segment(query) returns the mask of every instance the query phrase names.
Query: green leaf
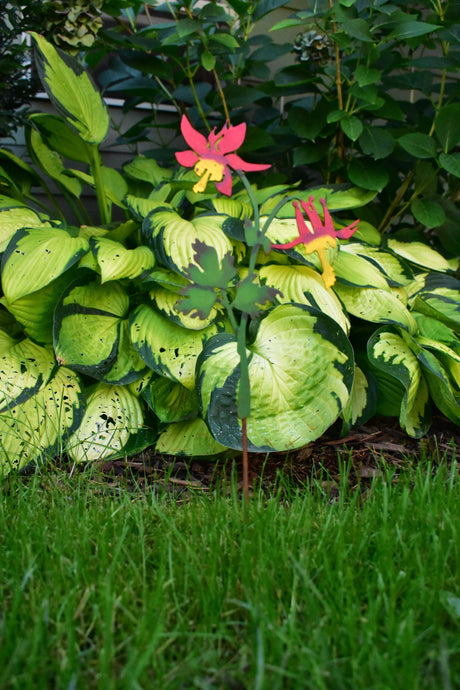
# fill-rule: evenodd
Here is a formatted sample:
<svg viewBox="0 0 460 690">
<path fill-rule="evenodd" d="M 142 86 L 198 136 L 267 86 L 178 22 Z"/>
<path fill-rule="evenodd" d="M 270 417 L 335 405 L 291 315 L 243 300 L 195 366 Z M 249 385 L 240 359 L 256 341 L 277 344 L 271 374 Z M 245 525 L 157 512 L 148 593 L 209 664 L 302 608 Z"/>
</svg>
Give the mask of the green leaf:
<svg viewBox="0 0 460 690">
<path fill-rule="evenodd" d="M 0 253 L 4 252 L 13 236 L 17 230 L 29 227 L 36 227 L 43 224 L 38 214 L 33 210 L 23 206 L 15 206 L 13 200 L 9 200 L 11 205 L 0 208 Z"/>
<path fill-rule="evenodd" d="M 384 290 L 389 290 L 388 282 L 375 263 L 356 253 L 356 246 L 353 242 L 350 249 L 347 242 L 340 246 L 340 251 L 333 264 L 334 271 L 338 279 L 342 282 L 355 287 L 359 287 L 380 288 Z"/>
<path fill-rule="evenodd" d="M 365 259 L 381 271 L 389 285 L 394 286 L 401 286 L 408 285 L 413 279 L 413 274 L 407 264 L 391 252 L 383 250 L 379 247 L 370 246 L 356 242 L 350 241 L 343 245 L 342 250 L 347 254 L 351 254 L 359 256 Z"/>
<path fill-rule="evenodd" d="M 217 301 L 217 294 L 213 288 L 197 286 L 190 284 L 180 289 L 179 294 L 184 295 L 184 299 L 178 299 L 178 295 L 177 291 L 167 288 L 156 287 L 150 292 L 150 296 L 154 302 L 158 310 L 167 317 L 179 325 L 192 330 L 200 330 L 208 326 L 221 314 L 221 310 Z"/>
<path fill-rule="evenodd" d="M 357 366 L 355 366 L 355 374 L 350 398 L 348 403 L 342 412 L 343 424 L 342 433 L 348 433 L 352 427 L 358 424 L 363 424 L 376 413 L 376 392 L 375 381 L 372 385 L 373 379 L 368 379 L 362 370 Z"/>
<path fill-rule="evenodd" d="M 348 176 L 351 182 L 359 187 L 372 190 L 376 192 L 380 192 L 386 187 L 389 182 L 389 175 L 386 169 L 372 162 L 362 159 L 356 158 L 351 161 L 348 171 Z"/>
<path fill-rule="evenodd" d="M 447 153 L 460 142 L 460 103 L 454 103 L 448 104 L 442 107 L 437 116 L 435 122 L 435 132 L 443 149 L 444 153 Z"/>
<path fill-rule="evenodd" d="M 318 311 L 304 305 L 282 304 L 265 313 L 259 324 L 255 340 L 248 348 L 249 375 L 251 391 L 251 410 L 247 422 L 249 448 L 255 452 L 281 451 L 300 447 L 320 436 L 335 420 L 348 401 L 353 379 L 353 353 L 348 339 L 336 322 Z M 213 338 L 206 344 L 197 364 L 198 390 L 204 417 L 215 439 L 220 443 L 231 448 L 241 449 L 241 421 L 237 416 L 237 399 L 240 363 L 235 335 L 222 334 Z"/>
<path fill-rule="evenodd" d="M 82 190 L 82 185 L 77 179 L 67 174 L 67 170 L 64 166 L 60 157 L 56 152 L 51 150 L 45 143 L 43 139 L 35 129 L 31 129 L 28 133 L 28 147 L 35 160 L 44 172 L 57 182 L 62 187 L 73 196 L 79 197 Z"/>
<path fill-rule="evenodd" d="M 347 19 L 341 26 L 342 30 L 344 30 L 348 36 L 349 36 L 365 43 L 374 41 L 372 35 L 370 31 L 369 24 L 365 19 L 357 18 L 355 19 Z"/>
<path fill-rule="evenodd" d="M 155 187 L 159 185 L 166 180 L 171 178 L 173 171 L 167 168 L 163 168 L 152 158 L 148 158 L 142 155 L 138 155 L 128 162 L 123 165 L 123 171 L 131 178 L 147 182 L 151 184 Z"/>
<path fill-rule="evenodd" d="M 126 249 L 121 243 L 105 238 L 99 238 L 90 242 L 91 248 L 96 258 L 101 271 L 101 283 L 113 280 L 117 280 L 125 278 L 133 279 L 141 275 L 155 266 L 155 258 L 151 250 L 147 247 L 143 246 L 139 246 L 133 249 Z"/>
<path fill-rule="evenodd" d="M 248 314 L 253 318 L 259 314 L 261 310 L 265 309 L 274 302 L 276 297 L 281 294 L 278 289 L 261 284 L 257 280 L 255 274 L 246 276 L 243 280 L 238 283 L 235 297 L 232 303 L 232 307 L 240 311 Z"/>
<path fill-rule="evenodd" d="M 455 153 L 451 154 L 441 153 L 439 157 L 439 162 L 442 168 L 451 174 L 460 179 L 460 153 Z"/>
<path fill-rule="evenodd" d="M 418 159 L 432 158 L 436 157 L 437 150 L 436 143 L 433 137 L 422 133 L 410 133 L 399 137 L 398 142 L 403 149 L 413 156 Z"/>
<path fill-rule="evenodd" d="M 373 365 L 379 368 L 402 384 L 405 392 L 402 400 L 400 412 L 400 425 L 412 437 L 419 438 L 425 434 L 431 423 L 431 418 L 428 387 L 416 355 L 405 341 L 400 336 L 393 332 L 380 329 L 370 339 L 368 343 L 368 356 Z"/>
<path fill-rule="evenodd" d="M 129 303 L 128 297 L 122 287 L 114 282 L 102 285 L 97 280 L 81 285 L 74 286 L 65 292 L 55 311 L 54 338 L 54 345 L 57 360 L 62 364 L 98 379 L 104 378 L 115 364 L 117 357 L 124 356 L 120 341 L 123 320 L 127 314 Z M 133 374 L 134 378 L 139 377 L 137 365 Z"/>
<path fill-rule="evenodd" d="M 197 285 L 204 287 L 216 288 L 224 290 L 229 284 L 233 282 L 237 274 L 231 252 L 227 252 L 220 260 L 215 248 L 198 240 L 192 245 L 195 252 L 193 259 L 195 262 L 190 264 L 188 268 L 185 272 L 188 279 Z"/>
<path fill-rule="evenodd" d="M 460 282 L 454 278 L 449 276 L 437 276 L 433 274 L 426 277 L 424 287 L 417 293 L 413 308 L 423 314 L 439 320 L 454 330 L 455 332 L 460 333 Z"/>
<path fill-rule="evenodd" d="M 387 157 L 393 152 L 395 145 L 395 141 L 391 133 L 382 127 L 372 126 L 365 125 L 362 133 L 359 137 L 359 145 L 364 154 L 372 156 L 374 160 L 383 159 Z"/>
<path fill-rule="evenodd" d="M 419 355 L 419 360 L 423 371 L 428 383 L 430 393 L 437 407 L 445 416 L 456 424 L 460 426 L 460 406 L 458 398 L 454 394 L 448 375 L 444 368 L 434 354 L 424 349 Z"/>
<path fill-rule="evenodd" d="M 41 36 L 34 32 L 30 32 L 38 47 L 37 58 L 38 71 L 44 87 L 53 103 L 58 111 L 85 142 L 92 144 L 99 144 L 105 139 L 109 126 L 109 118 L 107 110 L 99 93 L 87 73 L 83 71 L 79 63 L 68 55 L 63 54 L 55 48 Z"/>
<path fill-rule="evenodd" d="M 428 228 L 438 227 L 443 224 L 446 219 L 446 215 L 443 208 L 435 199 L 423 198 L 416 198 L 411 205 L 411 210 L 416 220 Z"/>
<path fill-rule="evenodd" d="M 104 459 L 119 453 L 127 445 L 130 435 L 136 434 L 143 424 L 143 416 L 139 399 L 125 386 L 116 386 L 98 382 L 94 387 L 87 400 L 87 406 L 81 424 L 67 442 L 66 451 L 71 459 L 78 463 Z"/>
<path fill-rule="evenodd" d="M 359 86 L 363 87 L 368 85 L 377 83 L 381 78 L 381 70 L 375 68 L 371 68 L 364 65 L 357 65 L 354 76 Z"/>
<path fill-rule="evenodd" d="M 404 41 L 408 39 L 425 35 L 440 30 L 441 26 L 423 21 L 418 21 L 414 19 L 404 18 L 404 21 L 398 23 L 396 27 L 389 35 L 388 39 L 396 39 L 400 41 Z"/>
<path fill-rule="evenodd" d="M 232 50 L 239 47 L 239 43 L 234 36 L 228 33 L 214 33 L 209 36 L 209 41 L 214 41 Z"/>
<path fill-rule="evenodd" d="M 350 116 L 341 120 L 341 124 L 340 125 L 342 130 L 352 141 L 356 141 L 361 135 L 363 131 L 363 125 L 360 119 L 355 116 Z"/>
<path fill-rule="evenodd" d="M 21 229 L 17 231 L 3 256 L 2 265 L 2 282 L 3 290 L 8 302 L 12 302 L 26 295 L 41 289 L 67 270 L 81 258 L 89 250 L 89 244 L 86 239 L 73 236 L 62 228 L 45 227 L 26 230 Z"/>
<path fill-rule="evenodd" d="M 182 421 L 196 417 L 198 413 L 198 399 L 195 391 L 187 389 L 179 383 L 167 378 L 159 377 L 161 378 L 154 378 L 151 384 L 142 392 L 142 396 L 147 402 L 149 406 L 155 413 L 162 423 L 168 423 Z"/>
<path fill-rule="evenodd" d="M 216 455 L 226 450 L 226 447 L 218 443 L 212 436 L 204 421 L 200 417 L 196 419 L 169 424 L 167 428 L 161 432 L 157 441 L 155 448 L 155 452 L 175 456 L 179 456 L 183 455 L 191 457 L 210 456 Z"/>
<path fill-rule="evenodd" d="M 42 347 L 27 339 L 17 342 L 9 338 L 0 355 L 0 412 L 4 412 L 10 408 L 20 404 L 36 393 L 42 385 L 47 383 L 55 366 L 55 360 L 51 349 Z"/>
<path fill-rule="evenodd" d="M 446 271 L 450 268 L 448 263 L 441 254 L 422 242 L 410 241 L 412 242 L 403 242 L 393 239 L 389 239 L 387 243 L 388 248 L 396 254 L 417 265 L 437 271 Z"/>
<path fill-rule="evenodd" d="M 70 128 L 64 119 L 56 115 L 48 113 L 32 113 L 29 117 L 32 124 L 38 131 L 48 147 L 62 156 L 73 161 L 77 161 L 89 164 L 91 162 L 88 152 L 88 148 L 85 143 L 74 130 Z"/>
<path fill-rule="evenodd" d="M 375 288 L 371 288 L 353 287 L 337 283 L 333 288 L 349 313 L 364 320 L 376 323 L 387 323 L 400 325 L 407 329 L 411 334 L 417 331 L 417 325 L 414 318 L 403 303 L 396 294 L 391 291 Z"/>
<path fill-rule="evenodd" d="M 340 325 L 344 332 L 348 333 L 350 324 L 340 301 L 332 290 L 326 288 L 320 275 L 313 269 L 307 266 L 291 265 L 286 266 L 271 264 L 263 267 L 259 271 L 260 279 L 266 282 L 266 284 L 278 289 L 282 292 L 276 298 L 278 302 L 283 303 L 292 302 L 300 304 L 305 304 L 318 309 L 332 318 Z"/>
<path fill-rule="evenodd" d="M 195 370 L 196 360 L 201 351 L 206 340 L 217 333 L 222 328 L 214 324 L 203 329 L 194 331 L 184 328 L 163 316 L 147 305 L 140 305 L 130 316 L 129 320 L 131 340 L 142 359 L 154 372 L 178 382 L 190 390 L 195 387 Z"/>
<path fill-rule="evenodd" d="M 215 67 L 216 63 L 216 58 L 212 53 L 208 51 L 204 51 L 200 57 L 200 61 L 203 68 L 208 72 L 212 72 Z"/>
<path fill-rule="evenodd" d="M 256 21 L 260 19 L 267 14 L 278 8 L 288 4 L 288 0 L 258 0 L 255 6 L 255 8 L 252 16 L 254 21 Z"/>
</svg>

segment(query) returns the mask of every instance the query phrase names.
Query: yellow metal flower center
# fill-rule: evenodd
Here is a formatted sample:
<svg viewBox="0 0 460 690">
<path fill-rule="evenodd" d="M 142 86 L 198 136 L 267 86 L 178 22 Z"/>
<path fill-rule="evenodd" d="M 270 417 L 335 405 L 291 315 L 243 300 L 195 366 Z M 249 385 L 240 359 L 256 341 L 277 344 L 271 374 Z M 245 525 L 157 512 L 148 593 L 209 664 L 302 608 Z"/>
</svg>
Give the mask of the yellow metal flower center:
<svg viewBox="0 0 460 690">
<path fill-rule="evenodd" d="M 224 175 L 224 165 L 215 160 L 202 158 L 195 163 L 194 171 L 201 179 L 194 185 L 193 190 L 194 193 L 200 193 L 205 191 L 208 180 L 215 182 L 218 182 L 222 180 Z"/>
<path fill-rule="evenodd" d="M 336 239 L 328 235 L 323 235 L 323 236 L 316 238 L 309 242 L 304 244 L 305 251 L 308 255 L 314 252 L 318 254 L 321 264 L 323 272 L 322 273 L 322 277 L 325 287 L 329 288 L 333 286 L 336 280 L 336 277 L 333 269 L 328 260 L 325 252 L 328 247 L 335 248 L 337 244 Z"/>
</svg>

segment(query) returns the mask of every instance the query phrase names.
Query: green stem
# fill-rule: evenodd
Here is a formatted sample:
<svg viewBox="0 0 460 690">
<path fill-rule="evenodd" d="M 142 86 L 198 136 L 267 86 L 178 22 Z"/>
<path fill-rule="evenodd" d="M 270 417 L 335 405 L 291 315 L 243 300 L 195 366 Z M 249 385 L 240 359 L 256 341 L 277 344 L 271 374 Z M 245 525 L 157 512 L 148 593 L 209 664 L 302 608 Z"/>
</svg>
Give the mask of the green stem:
<svg viewBox="0 0 460 690">
<path fill-rule="evenodd" d="M 201 103 L 195 88 L 194 79 L 194 73 L 191 69 L 190 64 L 189 47 L 187 44 L 187 68 L 186 72 L 196 105 L 199 113 L 209 132 L 212 129 L 208 122 L 205 114 L 201 105 Z"/>
<path fill-rule="evenodd" d="M 103 226 L 110 222 L 109 207 L 102 178 L 102 165 L 98 148 L 96 144 L 89 144 L 88 149 L 90 157 L 90 166 L 95 185 L 96 194 L 100 217 L 100 221 Z"/>
</svg>

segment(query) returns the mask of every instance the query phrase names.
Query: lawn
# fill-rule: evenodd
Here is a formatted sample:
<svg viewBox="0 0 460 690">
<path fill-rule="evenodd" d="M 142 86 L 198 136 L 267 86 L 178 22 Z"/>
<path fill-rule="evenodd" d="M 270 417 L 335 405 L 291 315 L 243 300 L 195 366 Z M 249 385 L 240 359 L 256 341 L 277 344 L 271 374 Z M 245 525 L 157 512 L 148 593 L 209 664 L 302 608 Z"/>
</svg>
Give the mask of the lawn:
<svg viewBox="0 0 460 690">
<path fill-rule="evenodd" d="M 350 488 L 344 464 L 337 498 L 324 492 L 324 483 L 313 481 L 304 491 L 284 486 L 270 496 L 256 490 L 246 510 L 235 490 L 190 493 L 180 502 L 164 491 L 131 491 L 109 487 L 95 475 L 51 473 L 22 478 L 11 476 L 0 490 L 0 688 L 29 689 L 210 689 L 414 690 L 423 688 L 453 690 L 460 685 L 460 483 L 456 463 L 440 465 L 435 473 L 426 458 L 415 468 L 397 474 L 390 468 L 368 483 Z"/>
</svg>

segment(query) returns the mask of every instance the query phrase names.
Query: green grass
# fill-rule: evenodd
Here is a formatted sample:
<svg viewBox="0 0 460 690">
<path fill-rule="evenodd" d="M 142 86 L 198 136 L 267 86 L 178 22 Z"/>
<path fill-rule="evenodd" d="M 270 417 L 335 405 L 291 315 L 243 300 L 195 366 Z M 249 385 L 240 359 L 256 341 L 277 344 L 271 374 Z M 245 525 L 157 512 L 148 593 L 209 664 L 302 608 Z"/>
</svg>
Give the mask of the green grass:
<svg viewBox="0 0 460 690">
<path fill-rule="evenodd" d="M 112 496 L 93 479 L 80 476 L 53 484 L 39 476 L 26 481 L 12 477 L 0 492 L 0 685 L 1 689 L 187 689 L 251 689 L 412 690 L 425 688 L 452 690 L 460 687 L 460 484 L 455 466 L 432 475 L 427 466 L 394 483 L 390 475 L 374 481 L 368 491 L 348 490 L 345 481 L 337 501 L 332 501 L 318 488 L 281 498 L 253 497 L 246 514 L 237 497 L 195 496 L 179 506 L 166 496 L 120 493 Z"/>
</svg>

